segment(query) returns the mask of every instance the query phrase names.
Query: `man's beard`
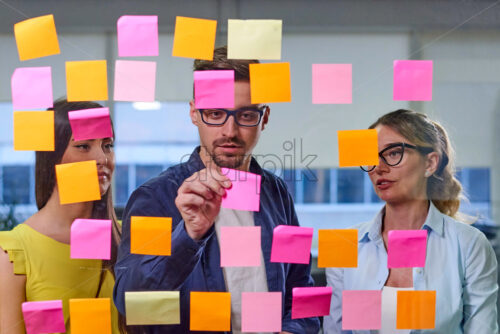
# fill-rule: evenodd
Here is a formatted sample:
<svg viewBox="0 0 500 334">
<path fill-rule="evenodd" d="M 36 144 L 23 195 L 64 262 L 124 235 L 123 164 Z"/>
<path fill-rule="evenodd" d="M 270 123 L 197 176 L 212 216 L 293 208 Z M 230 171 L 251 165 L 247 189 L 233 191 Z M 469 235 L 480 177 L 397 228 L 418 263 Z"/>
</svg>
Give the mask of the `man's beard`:
<svg viewBox="0 0 500 334">
<path fill-rule="evenodd" d="M 244 162 L 247 155 L 243 154 L 244 155 L 235 155 L 215 154 L 215 148 L 222 145 L 233 144 L 238 146 L 245 147 L 245 142 L 237 138 L 233 138 L 233 139 L 229 141 L 225 140 L 214 140 L 213 145 L 214 151 L 209 153 L 213 161 L 217 166 L 227 168 L 236 169 L 240 167 Z M 229 160 L 225 159 L 229 157 Z"/>
</svg>

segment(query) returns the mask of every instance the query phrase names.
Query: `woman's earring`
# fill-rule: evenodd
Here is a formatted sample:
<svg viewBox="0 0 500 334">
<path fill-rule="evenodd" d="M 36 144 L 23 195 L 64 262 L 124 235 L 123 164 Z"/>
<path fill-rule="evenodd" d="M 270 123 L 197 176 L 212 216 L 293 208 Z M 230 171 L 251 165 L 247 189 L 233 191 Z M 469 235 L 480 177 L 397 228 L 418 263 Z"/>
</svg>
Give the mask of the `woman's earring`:
<svg viewBox="0 0 500 334">
<path fill-rule="evenodd" d="M 426 171 L 424 175 L 426 177 L 432 176 L 431 175 L 429 171 L 428 171 Z"/>
</svg>

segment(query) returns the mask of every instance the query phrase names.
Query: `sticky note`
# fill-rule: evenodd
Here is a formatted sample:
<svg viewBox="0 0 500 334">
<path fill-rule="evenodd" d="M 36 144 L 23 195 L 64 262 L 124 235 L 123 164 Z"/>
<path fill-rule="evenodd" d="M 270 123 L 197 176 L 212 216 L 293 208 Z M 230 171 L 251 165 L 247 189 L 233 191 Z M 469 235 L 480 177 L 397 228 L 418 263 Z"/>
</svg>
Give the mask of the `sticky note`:
<svg viewBox="0 0 500 334">
<path fill-rule="evenodd" d="M 111 334 L 111 303 L 110 298 L 89 298 L 87 299 L 70 299 L 69 303 L 70 313 L 70 326 L 72 334 L 86 334 L 90 333 Z"/>
<path fill-rule="evenodd" d="M 281 59 L 282 25 L 282 20 L 246 20 L 228 19 L 228 59 L 258 59 L 277 60 Z"/>
<path fill-rule="evenodd" d="M 74 141 L 102 138 L 108 138 L 113 137 L 109 108 L 93 108 L 91 109 L 87 109 L 72 111 L 68 112 L 68 116 L 73 135 Z"/>
<path fill-rule="evenodd" d="M 223 196 L 221 206 L 225 208 L 247 211 L 259 211 L 260 205 L 261 175 L 251 173 L 227 168 L 221 168 L 222 173 L 230 179 L 232 184 L 230 189 L 226 189 L 226 194 Z"/>
<path fill-rule="evenodd" d="M 381 290 L 344 290 L 342 293 L 342 330 L 373 330 L 381 328 L 381 318 L 382 294 Z"/>
<path fill-rule="evenodd" d="M 376 129 L 367 129 L 365 130 L 343 130 L 337 131 L 338 141 L 339 163 L 339 167 L 358 167 L 364 165 L 378 165 L 379 161 L 378 150 L 378 137 Z"/>
<path fill-rule="evenodd" d="M 11 82 L 13 109 L 16 110 L 44 109 L 53 107 L 53 100 L 52 77 L 51 67 L 25 67 L 23 68 L 17 68 L 12 75 Z"/>
<path fill-rule="evenodd" d="M 241 326 L 242 332 L 280 332 L 282 325 L 282 292 L 243 292 L 241 302 Z"/>
<path fill-rule="evenodd" d="M 152 217 L 132 216 L 130 228 L 131 230 L 131 253 L 147 255 L 170 256 L 171 254 L 171 242 L 172 222 L 172 218 L 168 217 Z"/>
<path fill-rule="evenodd" d="M 417 267 L 425 267 L 427 238 L 427 230 L 391 230 L 388 234 L 388 268 Z"/>
<path fill-rule="evenodd" d="M 56 165 L 56 174 L 60 204 L 66 204 L 91 201 L 100 200 L 100 189 L 97 170 L 97 164 L 95 160 L 63 164 Z"/>
<path fill-rule="evenodd" d="M 195 107 L 198 109 L 211 108 L 234 108 L 234 70 L 208 70 L 204 71 L 194 71 L 194 78 Z"/>
<path fill-rule="evenodd" d="M 48 111 L 15 111 L 13 115 L 14 127 L 13 131 L 14 137 L 14 150 L 52 151 L 55 149 L 54 136 L 54 112 L 50 110 Z"/>
<path fill-rule="evenodd" d="M 156 62 L 144 61 L 133 61 L 117 60 L 115 64 L 114 97 L 114 101 L 155 102 L 156 72 Z"/>
<path fill-rule="evenodd" d="M 394 83 L 393 96 L 394 100 L 403 101 L 432 101 L 433 60 L 394 60 Z"/>
<path fill-rule="evenodd" d="M 152 56 L 159 56 L 158 27 L 158 16 L 154 15 L 123 15 L 117 21 L 117 30 L 118 52 L 119 57 Z"/>
<path fill-rule="evenodd" d="M 330 307 L 332 292 L 332 287 L 297 287 L 292 289 L 292 319 L 306 318 L 310 317 L 327 316 L 330 312 Z"/>
<path fill-rule="evenodd" d="M 357 267 L 358 261 L 358 231 L 355 229 L 328 229 L 330 230 L 323 229 L 318 230 L 318 268 L 335 267 Z"/>
<path fill-rule="evenodd" d="M 237 267 L 260 266 L 262 253 L 261 248 L 261 226 L 221 226 L 220 233 L 221 267 Z"/>
<path fill-rule="evenodd" d="M 14 32 L 18 50 L 20 60 L 22 61 L 42 57 L 59 54 L 60 52 L 53 14 L 28 19 L 14 24 Z"/>
<path fill-rule="evenodd" d="M 280 225 L 274 228 L 271 253 L 271 262 L 293 263 L 304 264 L 308 264 L 310 260 L 310 256 L 313 234 L 313 228 L 305 227 L 282 225 Z"/>
<path fill-rule="evenodd" d="M 125 303 L 126 321 L 127 325 L 155 325 L 180 324 L 180 295 L 179 291 L 149 291 L 133 292 L 127 291 L 125 294 Z"/>
<path fill-rule="evenodd" d="M 312 104 L 352 104 L 352 64 L 312 64 Z"/>
<path fill-rule="evenodd" d="M 71 259 L 98 259 L 109 260 L 111 256 L 112 220 L 90 219 L 75 219 L 71 226 L 70 241 L 71 248 L 70 249 Z"/>
<path fill-rule="evenodd" d="M 66 332 L 65 324 L 64 320 L 62 300 L 52 300 L 50 301 L 44 301 L 26 302 L 22 303 L 22 310 L 26 331 L 27 334 L 49 333 L 55 333 Z"/>
<path fill-rule="evenodd" d="M 190 331 L 231 331 L 231 324 L 230 320 L 231 316 L 231 295 L 227 292 L 191 292 L 190 293 Z"/>
<path fill-rule="evenodd" d="M 285 102 L 291 102 L 290 63 L 263 63 L 261 64 L 249 64 L 251 93 L 251 103 L 254 104 L 266 103 Z"/>
<path fill-rule="evenodd" d="M 436 291 L 397 291 L 397 314 L 396 329 L 435 329 L 436 303 Z"/>
<path fill-rule="evenodd" d="M 176 16 L 176 20 L 172 56 L 198 59 L 211 60 L 213 59 L 213 55 L 215 42 L 217 21 L 213 20 Z"/>
<path fill-rule="evenodd" d="M 69 102 L 78 101 L 93 101 L 106 100 L 108 99 L 107 76 L 107 64 L 106 60 L 94 60 L 92 61 L 70 61 L 66 62 L 66 72 L 67 98 Z"/>
</svg>

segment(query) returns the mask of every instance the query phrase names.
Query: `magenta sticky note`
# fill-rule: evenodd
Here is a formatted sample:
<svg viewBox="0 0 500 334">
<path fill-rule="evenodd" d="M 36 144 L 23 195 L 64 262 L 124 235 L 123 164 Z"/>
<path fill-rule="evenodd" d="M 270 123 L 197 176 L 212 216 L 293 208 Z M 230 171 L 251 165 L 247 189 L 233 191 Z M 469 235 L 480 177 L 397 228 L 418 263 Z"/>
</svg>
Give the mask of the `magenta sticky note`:
<svg viewBox="0 0 500 334">
<path fill-rule="evenodd" d="M 71 234 L 70 238 L 71 246 L 71 258 L 80 259 L 99 259 L 110 260 L 111 250 L 112 224 L 111 220 L 89 219 L 75 219 L 71 227 Z"/>
<path fill-rule="evenodd" d="M 196 108 L 200 109 L 213 108 L 234 108 L 234 70 L 208 70 L 204 71 L 194 71 L 194 82 L 195 104 Z"/>
<path fill-rule="evenodd" d="M 53 97 L 52 78 L 51 67 L 25 67 L 23 68 L 17 68 L 14 72 L 11 78 L 12 100 L 14 110 L 44 109 L 53 107 Z"/>
<path fill-rule="evenodd" d="M 332 287 L 297 287 L 292 289 L 292 319 L 325 316 L 329 314 L 332 294 Z"/>
<path fill-rule="evenodd" d="M 352 64 L 312 64 L 312 104 L 348 104 L 352 103 Z"/>
<path fill-rule="evenodd" d="M 113 137 L 113 133 L 111 123 L 109 109 L 107 108 L 93 108 L 91 109 L 85 109 L 68 112 L 68 116 L 73 135 L 74 141 L 102 138 L 108 138 Z"/>
<path fill-rule="evenodd" d="M 133 15 L 124 15 L 119 18 L 117 22 L 118 53 L 119 57 L 153 56 L 159 56 L 158 27 L 158 16 L 154 15 L 149 16 Z"/>
<path fill-rule="evenodd" d="M 223 195 L 221 206 L 225 208 L 246 211 L 259 211 L 260 203 L 261 175 L 251 173 L 227 168 L 221 168 L 222 173 L 230 179 L 232 184 L 230 189 L 226 189 L 225 197 Z"/>
<path fill-rule="evenodd" d="M 308 264 L 310 260 L 310 256 L 313 234 L 313 228 L 305 227 L 283 225 L 279 225 L 274 229 L 273 236 L 271 254 L 271 262 Z"/>
<path fill-rule="evenodd" d="M 261 266 L 261 226 L 221 226 L 220 231 L 220 239 L 221 267 L 238 267 Z"/>
<path fill-rule="evenodd" d="M 52 300 L 48 301 L 26 302 L 22 303 L 22 311 L 27 334 L 56 333 L 62 333 L 66 332 L 64 320 L 62 300 Z"/>
<path fill-rule="evenodd" d="M 241 309 L 241 326 L 242 332 L 280 332 L 282 324 L 282 292 L 242 292 Z"/>
<path fill-rule="evenodd" d="M 381 316 L 382 290 L 344 290 L 342 293 L 342 330 L 373 330 L 381 328 Z"/>
<path fill-rule="evenodd" d="M 429 60 L 394 60 L 394 88 L 393 90 L 394 100 L 405 101 L 428 101 L 432 100 L 433 61 Z"/>
<path fill-rule="evenodd" d="M 425 267 L 427 238 L 427 230 L 391 230 L 388 234 L 388 268 L 417 267 Z"/>
<path fill-rule="evenodd" d="M 156 62 L 144 61 L 133 61 L 117 60 L 115 64 L 114 100 L 117 101 L 144 102 L 155 102 L 156 73 Z"/>
</svg>

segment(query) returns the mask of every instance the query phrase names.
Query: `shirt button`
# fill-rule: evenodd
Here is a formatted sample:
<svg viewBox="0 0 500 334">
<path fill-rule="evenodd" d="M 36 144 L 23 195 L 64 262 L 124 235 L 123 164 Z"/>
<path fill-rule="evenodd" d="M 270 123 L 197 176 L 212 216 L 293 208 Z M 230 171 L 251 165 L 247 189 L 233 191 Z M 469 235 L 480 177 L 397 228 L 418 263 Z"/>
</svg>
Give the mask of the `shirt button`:
<svg viewBox="0 0 500 334">
<path fill-rule="evenodd" d="M 422 269 L 417 269 L 417 273 L 420 274 L 422 274 L 423 270 L 422 272 Z"/>
</svg>

